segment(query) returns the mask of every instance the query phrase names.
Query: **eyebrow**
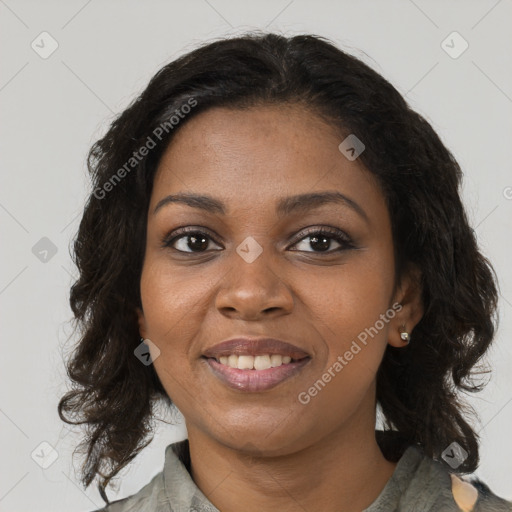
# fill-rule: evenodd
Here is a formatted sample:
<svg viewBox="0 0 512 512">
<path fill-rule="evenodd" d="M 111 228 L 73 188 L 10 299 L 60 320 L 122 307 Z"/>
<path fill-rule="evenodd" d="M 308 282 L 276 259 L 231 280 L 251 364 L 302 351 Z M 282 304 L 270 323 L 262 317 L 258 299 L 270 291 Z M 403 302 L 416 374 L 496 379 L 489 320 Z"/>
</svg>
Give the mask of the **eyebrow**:
<svg viewBox="0 0 512 512">
<path fill-rule="evenodd" d="M 321 192 L 305 193 L 280 199 L 277 203 L 276 210 L 279 217 L 300 213 L 305 213 L 309 210 L 330 204 L 341 204 L 350 208 L 360 215 L 365 221 L 369 223 L 369 219 L 367 214 L 359 204 L 352 199 L 337 191 L 327 191 Z M 225 205 L 221 201 L 210 196 L 190 193 L 181 193 L 173 195 L 169 195 L 159 201 L 154 210 L 153 215 L 166 205 L 178 203 L 202 210 L 213 214 L 226 215 Z"/>
</svg>

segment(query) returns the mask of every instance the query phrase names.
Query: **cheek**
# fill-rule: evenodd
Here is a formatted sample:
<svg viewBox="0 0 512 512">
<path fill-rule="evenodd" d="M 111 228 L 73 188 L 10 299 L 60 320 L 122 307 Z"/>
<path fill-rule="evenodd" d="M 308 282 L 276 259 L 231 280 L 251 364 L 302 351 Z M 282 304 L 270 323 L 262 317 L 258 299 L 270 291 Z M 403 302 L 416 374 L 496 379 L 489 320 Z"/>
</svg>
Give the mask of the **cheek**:
<svg viewBox="0 0 512 512">
<path fill-rule="evenodd" d="M 154 361 L 154 368 L 163 386 L 171 400 L 182 409 L 190 399 L 185 391 L 190 388 L 190 380 L 193 376 L 189 360 L 189 346 L 188 341 L 196 336 L 198 329 L 198 322 L 193 319 L 193 308 L 198 307 L 196 295 L 193 288 L 180 281 L 176 272 L 170 272 L 165 264 L 147 261 L 144 266 L 141 278 L 141 293 L 147 337 L 159 348 L 160 354 Z"/>
<path fill-rule="evenodd" d="M 191 278 L 186 272 L 177 271 L 164 261 L 156 260 L 150 260 L 145 263 L 141 278 L 141 293 L 146 325 L 149 338 L 154 337 L 154 342 L 166 345 L 186 336 L 183 335 L 197 323 L 189 321 L 203 309 L 208 292 L 208 279 Z"/>
<path fill-rule="evenodd" d="M 367 391 L 374 379 L 386 348 L 390 322 L 396 313 L 389 303 L 393 288 L 392 252 L 382 250 L 374 253 L 375 257 L 368 253 L 362 257 L 353 259 L 351 263 L 340 267 L 338 271 L 316 276 L 314 287 L 310 286 L 302 292 L 310 322 L 323 342 L 323 348 L 319 355 L 323 362 L 318 369 L 317 378 L 328 382 L 324 389 L 329 388 L 329 392 L 322 391 L 325 401 L 343 395 L 342 400 L 337 402 L 341 406 L 352 399 L 356 401 Z"/>
<path fill-rule="evenodd" d="M 318 293 L 309 295 L 307 308 L 314 313 L 313 323 L 323 342 L 323 348 L 319 354 L 318 363 L 314 376 L 302 390 L 302 394 L 297 397 L 302 405 L 302 412 L 310 417 L 324 417 L 324 428 L 328 430 L 345 421 L 357 411 L 373 411 L 374 405 L 373 400 L 375 378 L 387 345 L 389 322 L 393 317 L 394 311 L 388 310 L 389 294 L 383 292 L 382 288 L 392 289 L 375 280 L 381 278 L 377 272 L 368 272 L 360 275 L 353 273 L 345 279 L 340 278 L 339 285 L 331 284 L 323 294 Z"/>
<path fill-rule="evenodd" d="M 348 340 L 356 337 L 361 331 L 372 326 L 389 307 L 389 302 L 393 289 L 393 261 L 388 251 L 372 251 L 372 253 L 363 253 L 355 254 L 347 264 L 321 271 L 317 271 L 314 278 L 297 282 L 297 293 L 301 298 L 312 317 L 310 321 L 321 331 L 322 335 Z"/>
</svg>

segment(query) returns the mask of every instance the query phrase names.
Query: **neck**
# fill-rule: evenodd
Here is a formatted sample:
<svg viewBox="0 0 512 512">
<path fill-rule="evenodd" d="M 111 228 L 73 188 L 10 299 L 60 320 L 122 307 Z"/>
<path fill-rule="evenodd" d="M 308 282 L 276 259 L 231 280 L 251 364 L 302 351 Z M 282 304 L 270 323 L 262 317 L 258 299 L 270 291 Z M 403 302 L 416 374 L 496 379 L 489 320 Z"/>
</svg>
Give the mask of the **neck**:
<svg viewBox="0 0 512 512">
<path fill-rule="evenodd" d="M 290 511 L 319 510 L 327 512 L 343 510 L 347 512 L 364 510 L 375 501 L 394 471 L 396 464 L 385 459 L 375 439 L 374 424 L 364 432 L 353 429 L 351 433 L 341 429 L 294 453 L 273 457 L 240 451 L 222 444 L 192 427 L 188 427 L 192 478 L 203 493 L 222 512 L 234 512 L 240 510 L 241 503 L 245 512 L 284 510 Z"/>
</svg>

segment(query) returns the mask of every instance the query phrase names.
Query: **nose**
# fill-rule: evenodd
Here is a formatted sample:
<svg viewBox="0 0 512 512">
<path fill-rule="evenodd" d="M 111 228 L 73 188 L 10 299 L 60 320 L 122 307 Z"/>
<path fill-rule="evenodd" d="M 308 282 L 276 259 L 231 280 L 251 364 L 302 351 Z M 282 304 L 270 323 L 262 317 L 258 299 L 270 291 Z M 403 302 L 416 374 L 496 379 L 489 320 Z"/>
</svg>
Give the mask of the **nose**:
<svg viewBox="0 0 512 512">
<path fill-rule="evenodd" d="M 243 260 L 238 254 L 234 254 L 234 262 L 230 270 L 222 281 L 221 287 L 216 296 L 215 303 L 216 308 L 224 315 L 233 318 L 253 321 L 290 314 L 294 306 L 293 296 L 289 288 L 278 274 L 276 265 L 272 266 L 264 251 L 256 260 L 249 263 Z"/>
</svg>

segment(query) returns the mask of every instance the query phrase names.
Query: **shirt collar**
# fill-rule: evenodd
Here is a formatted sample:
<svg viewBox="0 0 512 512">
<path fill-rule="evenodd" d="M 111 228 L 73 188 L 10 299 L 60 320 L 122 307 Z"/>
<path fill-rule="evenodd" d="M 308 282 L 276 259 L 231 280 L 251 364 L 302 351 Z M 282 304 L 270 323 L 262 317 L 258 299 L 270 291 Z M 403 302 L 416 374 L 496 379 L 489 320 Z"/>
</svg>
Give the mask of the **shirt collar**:
<svg viewBox="0 0 512 512">
<path fill-rule="evenodd" d="M 167 446 L 165 454 L 164 477 L 165 493 L 172 510 L 184 510 L 198 512 L 220 512 L 207 498 L 197 486 L 190 475 L 190 459 L 188 443 L 188 439 Z M 386 510 L 380 507 L 385 503 L 390 506 L 400 499 L 399 493 L 408 486 L 408 481 L 424 458 L 421 450 L 414 446 L 409 446 L 399 459 L 394 472 L 379 496 L 365 512 Z"/>
</svg>

